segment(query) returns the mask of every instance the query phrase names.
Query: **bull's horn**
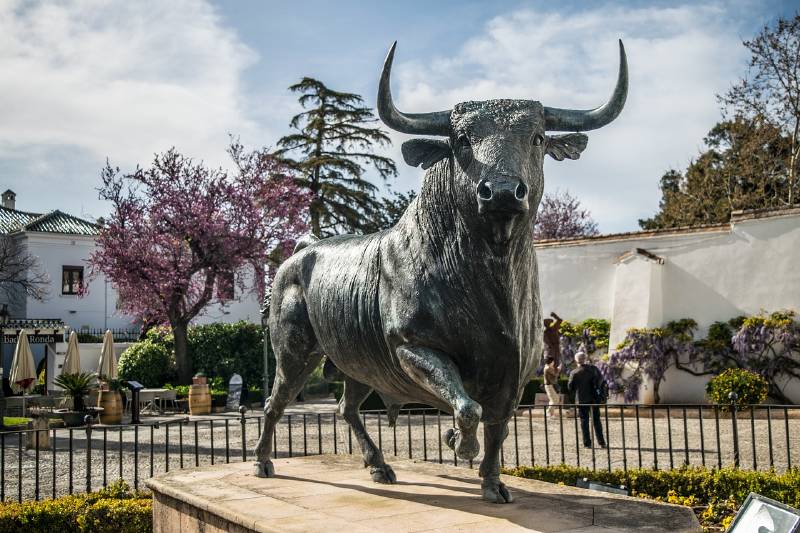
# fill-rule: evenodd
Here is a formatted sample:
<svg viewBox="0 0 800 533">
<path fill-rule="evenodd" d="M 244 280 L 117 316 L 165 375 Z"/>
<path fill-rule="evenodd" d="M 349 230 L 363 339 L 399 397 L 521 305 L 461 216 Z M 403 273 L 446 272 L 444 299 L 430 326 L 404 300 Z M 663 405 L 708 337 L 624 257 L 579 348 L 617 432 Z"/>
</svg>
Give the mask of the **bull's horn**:
<svg viewBox="0 0 800 533">
<path fill-rule="evenodd" d="M 620 57 L 620 63 L 618 77 L 614 92 L 610 100 L 602 106 L 591 110 L 576 110 L 545 107 L 545 130 L 552 131 L 570 131 L 574 132 L 585 131 L 601 128 L 611 122 L 619 115 L 623 108 L 626 100 L 628 88 L 628 72 L 626 56 L 623 44 L 620 39 L 619 43 Z"/>
<path fill-rule="evenodd" d="M 385 60 L 380 80 L 377 101 L 378 114 L 383 122 L 389 127 L 397 131 L 410 134 L 433 135 L 449 135 L 450 127 L 450 110 L 428 113 L 408 114 L 398 111 L 393 104 L 390 87 L 390 77 L 393 58 L 397 42 L 395 41 L 391 47 Z"/>
</svg>

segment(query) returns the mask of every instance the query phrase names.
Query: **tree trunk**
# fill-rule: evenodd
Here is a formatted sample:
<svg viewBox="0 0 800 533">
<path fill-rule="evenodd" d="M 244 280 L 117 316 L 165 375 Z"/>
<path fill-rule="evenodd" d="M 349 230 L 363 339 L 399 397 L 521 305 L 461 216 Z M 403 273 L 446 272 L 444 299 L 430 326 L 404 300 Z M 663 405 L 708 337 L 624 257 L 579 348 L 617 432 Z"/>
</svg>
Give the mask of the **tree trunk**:
<svg viewBox="0 0 800 533">
<path fill-rule="evenodd" d="M 320 205 L 321 201 L 316 197 L 311 201 L 310 212 L 310 222 L 311 230 L 312 234 L 318 238 L 321 238 L 320 215 Z"/>
<path fill-rule="evenodd" d="M 171 323 L 174 340 L 174 345 L 179 384 L 186 385 L 191 383 L 192 377 L 192 370 L 188 354 L 188 324 L 183 322 Z"/>
</svg>

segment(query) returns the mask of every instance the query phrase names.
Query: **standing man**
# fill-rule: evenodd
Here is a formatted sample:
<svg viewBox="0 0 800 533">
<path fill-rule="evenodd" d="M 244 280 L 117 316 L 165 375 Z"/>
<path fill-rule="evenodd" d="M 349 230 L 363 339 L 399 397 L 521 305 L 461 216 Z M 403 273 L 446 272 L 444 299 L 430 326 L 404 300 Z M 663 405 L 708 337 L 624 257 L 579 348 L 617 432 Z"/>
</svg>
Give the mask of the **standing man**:
<svg viewBox="0 0 800 533">
<path fill-rule="evenodd" d="M 551 312 L 550 316 L 553 318 L 548 318 L 543 321 L 544 327 L 543 337 L 545 348 L 545 357 L 552 357 L 555 361 L 560 361 L 560 327 L 562 320 L 555 312 Z"/>
<path fill-rule="evenodd" d="M 545 359 L 545 364 L 543 372 L 545 393 L 548 395 L 549 405 L 546 416 L 553 417 L 555 413 L 555 405 L 559 404 L 560 400 L 557 389 L 558 379 L 561 371 L 561 367 L 556 365 L 556 361 L 553 357 L 549 356 Z"/>
<path fill-rule="evenodd" d="M 588 448 L 592 448 L 592 442 L 589 424 L 589 416 L 591 411 L 597 442 L 602 449 L 606 446 L 600 415 L 600 410 L 597 404 L 600 400 L 598 393 L 602 386 L 602 376 L 597 368 L 588 362 L 586 353 L 579 351 L 575 355 L 576 369 L 571 372 L 568 383 L 568 389 L 575 394 L 581 422 L 584 446 Z"/>
</svg>

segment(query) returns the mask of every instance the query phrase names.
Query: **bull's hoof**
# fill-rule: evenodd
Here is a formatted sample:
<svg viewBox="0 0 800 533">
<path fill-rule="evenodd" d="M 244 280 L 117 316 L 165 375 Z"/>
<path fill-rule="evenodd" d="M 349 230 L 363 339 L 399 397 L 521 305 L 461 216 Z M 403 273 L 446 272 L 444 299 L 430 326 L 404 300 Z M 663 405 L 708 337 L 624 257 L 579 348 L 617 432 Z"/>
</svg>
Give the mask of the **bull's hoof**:
<svg viewBox="0 0 800 533">
<path fill-rule="evenodd" d="M 497 479 L 488 479 L 483 481 L 481 485 L 482 491 L 482 498 L 488 502 L 501 504 L 513 502 L 513 498 L 507 487 Z"/>
<path fill-rule="evenodd" d="M 445 432 L 444 439 L 447 444 L 456 454 L 460 458 L 464 460 L 472 460 L 477 456 L 480 450 L 480 445 L 475 433 L 465 435 L 460 429 L 451 428 Z"/>
<path fill-rule="evenodd" d="M 379 467 L 373 467 L 369 470 L 373 481 L 378 483 L 389 484 L 395 484 L 397 480 L 396 475 L 393 470 L 389 465 L 385 464 Z"/>
<path fill-rule="evenodd" d="M 275 477 L 275 473 L 274 466 L 271 460 L 268 460 L 264 462 L 257 461 L 255 464 L 255 472 L 256 477 L 265 478 Z"/>
</svg>

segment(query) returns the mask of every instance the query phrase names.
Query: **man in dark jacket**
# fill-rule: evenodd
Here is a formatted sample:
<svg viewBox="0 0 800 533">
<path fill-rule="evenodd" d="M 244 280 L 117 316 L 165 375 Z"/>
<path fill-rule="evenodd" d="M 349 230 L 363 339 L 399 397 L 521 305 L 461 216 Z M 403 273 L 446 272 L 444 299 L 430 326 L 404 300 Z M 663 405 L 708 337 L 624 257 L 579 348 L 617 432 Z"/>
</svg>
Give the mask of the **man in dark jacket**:
<svg viewBox="0 0 800 533">
<path fill-rule="evenodd" d="M 578 365 L 576 369 L 571 372 L 568 383 L 568 389 L 575 394 L 581 422 L 584 446 L 588 448 L 592 447 L 592 441 L 589 424 L 589 417 L 591 411 L 597 441 L 600 447 L 606 446 L 600 415 L 599 405 L 581 405 L 585 404 L 599 404 L 598 391 L 601 387 L 602 377 L 599 370 L 587 361 L 587 357 L 584 352 L 580 351 L 575 354 L 575 361 Z"/>
</svg>

